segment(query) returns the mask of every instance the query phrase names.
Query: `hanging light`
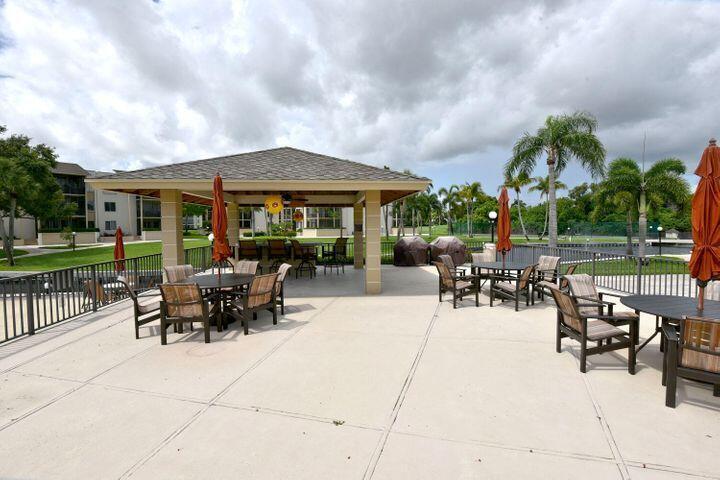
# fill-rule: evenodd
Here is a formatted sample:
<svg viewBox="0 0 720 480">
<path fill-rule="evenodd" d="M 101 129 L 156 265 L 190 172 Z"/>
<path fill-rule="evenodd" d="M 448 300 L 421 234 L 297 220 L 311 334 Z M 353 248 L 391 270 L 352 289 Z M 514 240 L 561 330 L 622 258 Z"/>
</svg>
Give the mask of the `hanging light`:
<svg viewBox="0 0 720 480">
<path fill-rule="evenodd" d="M 292 217 L 295 222 L 302 222 L 304 218 L 304 217 L 303 213 L 301 209 L 296 209 L 294 212 Z"/>
<path fill-rule="evenodd" d="M 281 212 L 283 208 L 283 200 L 281 196 L 277 195 L 273 195 L 266 198 L 265 203 L 265 209 L 271 214 L 277 214 Z"/>
</svg>

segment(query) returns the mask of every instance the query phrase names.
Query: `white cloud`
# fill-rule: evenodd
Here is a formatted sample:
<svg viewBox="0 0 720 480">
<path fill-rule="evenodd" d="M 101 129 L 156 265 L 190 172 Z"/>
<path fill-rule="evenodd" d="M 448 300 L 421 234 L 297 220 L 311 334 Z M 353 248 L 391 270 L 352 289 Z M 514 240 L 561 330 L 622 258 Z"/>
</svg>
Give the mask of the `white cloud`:
<svg viewBox="0 0 720 480">
<path fill-rule="evenodd" d="M 640 156 L 643 133 L 648 132 L 648 160 L 676 155 L 694 166 L 710 135 L 720 135 L 716 118 L 720 103 L 715 80 L 720 74 L 720 46 L 715 25 L 720 12 L 720 3 L 667 0 L 547 2 L 452 0 L 338 2 L 334 0 L 241 2 L 70 0 L 0 0 L 0 123 L 56 147 L 62 158 L 94 169 L 133 168 L 287 144 L 376 164 L 432 172 L 443 182 L 442 164 L 484 183 L 488 192 L 493 192 L 513 142 L 523 131 L 536 129 L 546 115 L 583 109 L 596 113 L 609 156 Z M 583 180 L 578 168 L 566 171 L 566 184 Z"/>
</svg>

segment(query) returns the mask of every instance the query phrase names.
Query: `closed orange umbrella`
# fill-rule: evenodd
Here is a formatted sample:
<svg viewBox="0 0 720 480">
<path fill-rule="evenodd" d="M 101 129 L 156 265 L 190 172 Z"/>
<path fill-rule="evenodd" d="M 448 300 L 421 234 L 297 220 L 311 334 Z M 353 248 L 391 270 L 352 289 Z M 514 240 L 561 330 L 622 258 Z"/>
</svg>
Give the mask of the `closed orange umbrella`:
<svg viewBox="0 0 720 480">
<path fill-rule="evenodd" d="M 720 279 L 720 151 L 714 138 L 709 140 L 709 145 L 704 151 L 699 165 L 694 173 L 701 177 L 692 201 L 692 216 L 691 216 L 694 245 L 689 265 L 691 277 L 696 278 L 699 289 L 698 309 L 703 310 L 704 294 L 704 288 L 710 280 Z"/>
<path fill-rule="evenodd" d="M 125 254 L 122 229 L 118 226 L 115 233 L 114 257 L 115 263 L 115 267 L 117 271 L 125 271 L 125 265 L 123 260 L 125 259 Z"/>
<path fill-rule="evenodd" d="M 228 224 L 223 193 L 222 179 L 218 173 L 214 178 L 213 189 L 212 224 L 212 230 L 214 238 L 212 258 L 215 263 L 219 264 L 232 255 L 228 244 L 227 235 L 227 230 Z"/>
<path fill-rule="evenodd" d="M 512 243 L 510 239 L 511 231 L 511 225 L 509 205 L 509 198 L 506 187 L 503 187 L 498 199 L 499 203 L 497 230 L 498 242 L 497 240 L 496 250 L 502 253 L 504 262 L 506 252 L 512 249 Z"/>
</svg>

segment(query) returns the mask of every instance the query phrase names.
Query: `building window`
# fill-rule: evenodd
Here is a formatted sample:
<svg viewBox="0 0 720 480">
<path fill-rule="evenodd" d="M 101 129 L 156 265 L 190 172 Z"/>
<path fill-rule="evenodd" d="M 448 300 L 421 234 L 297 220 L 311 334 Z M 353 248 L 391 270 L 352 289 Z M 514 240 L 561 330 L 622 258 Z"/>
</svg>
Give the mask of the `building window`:
<svg viewBox="0 0 720 480">
<path fill-rule="evenodd" d="M 117 228 L 117 222 L 114 220 L 110 221 L 105 221 L 105 230 L 108 231 L 114 232 Z"/>
<path fill-rule="evenodd" d="M 253 208 L 240 208 L 239 220 L 240 228 L 243 229 L 252 229 L 252 222 Z"/>
<path fill-rule="evenodd" d="M 306 228 L 331 229 L 340 228 L 342 225 L 342 210 L 338 207 L 310 207 L 306 209 Z"/>
<path fill-rule="evenodd" d="M 107 212 L 116 212 L 116 203 L 114 202 L 104 202 L 104 210 Z"/>
</svg>

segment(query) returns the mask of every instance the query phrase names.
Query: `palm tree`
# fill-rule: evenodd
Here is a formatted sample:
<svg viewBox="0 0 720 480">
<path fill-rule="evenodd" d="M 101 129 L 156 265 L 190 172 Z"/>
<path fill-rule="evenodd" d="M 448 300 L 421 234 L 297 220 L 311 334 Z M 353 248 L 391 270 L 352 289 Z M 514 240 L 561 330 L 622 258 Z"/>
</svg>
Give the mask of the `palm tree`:
<svg viewBox="0 0 720 480">
<path fill-rule="evenodd" d="M 540 158 L 546 154 L 549 182 L 547 195 L 549 210 L 549 246 L 553 247 L 557 246 L 557 211 L 555 179 L 573 158 L 578 160 L 582 165 L 594 178 L 601 177 L 605 170 L 605 149 L 595 134 L 597 122 L 593 116 L 585 112 L 578 112 L 568 115 L 548 116 L 543 126 L 538 129 L 535 135 L 525 132 L 514 145 L 512 158 L 506 163 L 506 177 L 522 172 L 529 176 Z"/>
<path fill-rule="evenodd" d="M 648 206 L 655 208 L 662 203 L 672 202 L 678 205 L 684 204 L 690 195 L 688 182 L 682 177 L 686 172 L 685 164 L 678 158 L 667 158 L 657 162 L 646 172 L 642 173 L 638 203 L 639 219 L 639 243 L 638 256 L 645 257 L 645 244 L 647 236 L 647 216 Z"/>
<path fill-rule="evenodd" d="M 549 175 L 544 177 L 534 177 L 535 184 L 528 190 L 532 192 L 539 192 L 541 202 L 545 197 L 545 218 L 543 230 L 538 238 L 542 240 L 547 232 L 549 213 L 549 200 L 548 202 L 550 184 Z M 556 179 L 554 183 L 556 191 L 568 188 L 563 182 Z"/>
<path fill-rule="evenodd" d="M 457 194 L 459 187 L 456 185 L 452 185 L 447 188 L 443 187 L 438 190 L 438 194 L 441 198 L 441 205 L 446 219 L 448 230 L 448 234 L 453 235 L 453 211 L 456 209 L 459 202 L 459 198 Z"/>
<path fill-rule="evenodd" d="M 599 212 L 609 207 L 616 211 L 624 212 L 626 217 L 626 254 L 633 255 L 633 245 L 632 240 L 634 215 L 637 210 L 637 202 L 640 190 L 640 185 L 642 178 L 642 173 L 636 161 L 629 158 L 619 158 L 610 162 L 606 179 L 601 183 L 597 195 L 593 214 L 596 218 Z"/>
<path fill-rule="evenodd" d="M 516 197 L 516 204 L 518 212 L 518 215 L 524 237 L 529 241 L 529 240 L 522 216 L 522 208 L 520 198 L 521 190 L 532 182 L 529 176 L 523 173 L 520 173 L 514 176 L 507 176 L 504 183 L 499 189 L 503 186 L 514 190 Z"/>
<path fill-rule="evenodd" d="M 459 196 L 465 204 L 467 221 L 467 230 L 468 236 L 473 237 L 472 224 L 472 217 L 474 208 L 474 204 L 476 200 L 482 192 L 481 184 L 478 182 L 468 183 L 466 182 L 458 191 Z"/>
</svg>

